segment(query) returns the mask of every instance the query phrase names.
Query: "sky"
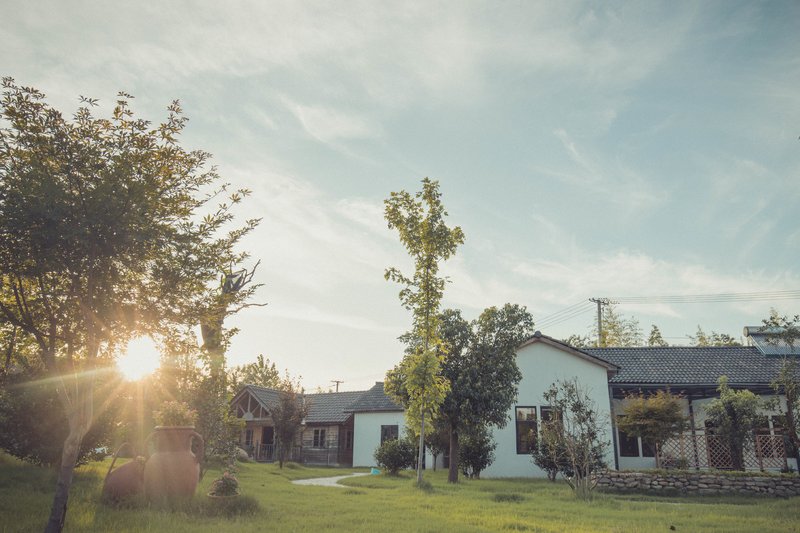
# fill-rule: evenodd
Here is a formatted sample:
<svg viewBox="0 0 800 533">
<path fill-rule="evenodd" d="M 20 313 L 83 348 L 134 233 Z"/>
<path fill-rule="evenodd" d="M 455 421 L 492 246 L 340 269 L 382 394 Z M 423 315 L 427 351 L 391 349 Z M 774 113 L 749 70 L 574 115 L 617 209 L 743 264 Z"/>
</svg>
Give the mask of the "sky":
<svg viewBox="0 0 800 533">
<path fill-rule="evenodd" d="M 384 280 L 384 270 L 393 265 L 410 273 L 411 261 L 383 218 L 383 201 L 394 190 L 418 191 L 425 176 L 439 181 L 450 224 L 462 227 L 467 240 L 442 270 L 450 278 L 443 303 L 474 319 L 484 308 L 509 302 L 527 306 L 544 334 L 558 338 L 587 333 L 595 316 L 588 299 L 800 290 L 800 51 L 798 2 L 296 2 L 37 2 L 2 0 L 0 74 L 44 91 L 50 104 L 69 115 L 79 106 L 78 95 L 100 99 L 98 114 L 107 113 L 119 90 L 131 93 L 136 114 L 155 122 L 165 119 L 167 104 L 178 98 L 190 120 L 183 136 L 183 147 L 211 152 L 221 175 L 233 185 L 253 191 L 236 216 L 263 218 L 260 226 L 241 243 L 259 265 L 255 279 L 264 284 L 255 299 L 269 305 L 246 309 L 225 324 L 240 329 L 229 351 L 229 364 L 250 363 L 260 352 L 314 390 L 341 379 L 340 391 L 366 389 L 402 358 L 398 337 L 411 326 L 411 315 L 398 301 L 398 286 Z M 618 304 L 617 311 L 637 318 L 646 335 L 655 323 L 669 342 L 683 345 L 698 326 L 739 337 L 744 325 L 758 325 L 772 306 L 783 314 L 800 313 L 800 299 L 768 298 L 699 304 Z"/>
</svg>

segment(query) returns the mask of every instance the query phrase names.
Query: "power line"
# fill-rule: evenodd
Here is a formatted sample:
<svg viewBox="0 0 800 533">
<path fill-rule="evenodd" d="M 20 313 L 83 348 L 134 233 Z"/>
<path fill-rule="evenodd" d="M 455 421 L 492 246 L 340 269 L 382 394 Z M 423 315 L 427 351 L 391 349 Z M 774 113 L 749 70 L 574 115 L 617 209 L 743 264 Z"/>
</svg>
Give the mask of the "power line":
<svg viewBox="0 0 800 533">
<path fill-rule="evenodd" d="M 550 327 L 562 323 L 585 313 L 593 309 L 595 307 L 588 301 L 584 301 L 579 304 L 574 305 L 552 314 L 545 317 L 536 322 L 536 327 Z"/>
<path fill-rule="evenodd" d="M 592 303 L 598 304 L 597 300 L 602 300 L 601 306 L 606 302 L 633 305 L 640 305 L 657 303 L 676 304 L 717 303 L 752 301 L 783 300 L 800 299 L 800 289 L 793 290 L 763 291 L 756 292 L 701 294 L 644 296 L 633 296 L 583 300 L 545 316 L 536 321 L 536 327 L 552 327 L 586 313 L 596 307 Z"/>
<path fill-rule="evenodd" d="M 588 302 L 585 300 L 583 300 L 560 310 L 540 318 L 537 322 L 537 324 L 545 323 L 557 320 L 561 318 L 565 315 L 571 314 L 580 308 L 587 306 Z"/>
<path fill-rule="evenodd" d="M 783 300 L 800 299 L 800 290 L 783 290 L 779 291 L 768 291 L 737 293 L 700 294 L 678 295 L 616 297 L 613 299 L 622 304 L 631 304 L 670 303 L 678 304 L 683 303 L 687 304 L 692 303 L 718 303 L 748 301 Z"/>
</svg>

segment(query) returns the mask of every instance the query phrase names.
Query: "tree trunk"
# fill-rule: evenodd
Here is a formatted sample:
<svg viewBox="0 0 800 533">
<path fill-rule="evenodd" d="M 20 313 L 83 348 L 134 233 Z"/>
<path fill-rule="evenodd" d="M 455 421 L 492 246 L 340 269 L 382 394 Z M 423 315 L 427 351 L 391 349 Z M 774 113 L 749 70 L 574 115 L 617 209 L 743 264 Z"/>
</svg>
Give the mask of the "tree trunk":
<svg viewBox="0 0 800 533">
<path fill-rule="evenodd" d="M 82 439 L 82 436 L 71 431 L 64 444 L 56 489 L 49 519 L 45 529 L 45 533 L 59 533 L 63 530 L 67 509 L 69 493 Z"/>
<path fill-rule="evenodd" d="M 449 450 L 450 458 L 449 462 L 448 479 L 448 483 L 457 483 L 458 481 L 459 446 L 459 437 L 457 429 L 456 430 L 451 423 L 450 428 Z"/>
<path fill-rule="evenodd" d="M 91 423 L 93 411 L 93 378 L 89 378 L 88 383 L 78 384 L 76 397 L 73 402 L 69 397 L 63 384 L 59 388 L 59 396 L 69 423 L 69 433 L 64 444 L 56 489 L 49 519 L 45 529 L 45 533 L 60 533 L 63 529 L 66 516 L 70 488 L 83 437 L 87 433 Z"/>
<path fill-rule="evenodd" d="M 417 469 L 417 486 L 421 485 L 423 478 L 424 445 L 425 420 L 425 416 L 424 409 L 421 409 L 421 421 L 419 443 L 419 447 Z"/>
</svg>

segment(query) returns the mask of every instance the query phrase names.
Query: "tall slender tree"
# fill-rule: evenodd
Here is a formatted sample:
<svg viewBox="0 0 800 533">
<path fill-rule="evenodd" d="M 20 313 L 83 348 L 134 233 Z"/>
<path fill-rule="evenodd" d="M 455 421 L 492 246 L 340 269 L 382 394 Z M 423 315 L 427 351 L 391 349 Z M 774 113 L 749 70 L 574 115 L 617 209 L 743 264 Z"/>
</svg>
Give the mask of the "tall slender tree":
<svg viewBox="0 0 800 533">
<path fill-rule="evenodd" d="M 406 354 L 400 364 L 387 374 L 387 392 L 404 402 L 409 423 L 419 427 L 419 450 L 417 468 L 417 484 L 422 483 L 424 453 L 425 417 L 434 414 L 441 404 L 448 389 L 448 382 L 440 375 L 441 359 L 445 351 L 438 333 L 439 309 L 446 281 L 439 273 L 439 263 L 451 257 L 465 238 L 460 227 L 449 228 L 444 221 L 447 213 L 442 205 L 438 182 L 425 177 L 422 181 L 422 190 L 413 195 L 405 191 L 394 192 L 384 201 L 385 215 L 389 228 L 397 230 L 400 240 L 413 260 L 416 269 L 410 278 L 396 268 L 387 268 L 385 278 L 403 285 L 399 295 L 402 304 L 413 313 L 412 336 L 418 340 L 413 350 Z M 393 385 L 402 382 L 404 393 Z"/>
<path fill-rule="evenodd" d="M 220 271 L 243 260 L 245 255 L 234 251 L 236 243 L 259 222 L 250 219 L 241 227 L 226 231 L 233 217 L 232 209 L 249 191 L 235 191 L 214 210 L 208 203 L 226 192 L 215 170 L 208 167 L 209 153 L 185 150 L 177 143 L 186 121 L 176 100 L 168 108 L 168 118 L 158 126 L 134 117 L 129 105 L 131 96 L 121 92 L 109 119 L 93 117 L 91 109 L 97 101 L 86 99 L 70 121 L 44 101 L 44 94 L 32 88 L 19 86 L 10 78 L 3 79 L 0 142 L 0 324 L 34 343 L 38 360 L 51 377 L 70 429 L 62 452 L 55 495 L 46 531 L 60 531 L 64 525 L 73 471 L 82 441 L 94 420 L 94 386 L 97 367 L 115 355 L 131 336 L 159 332 L 164 334 L 202 322 L 199 310 L 207 309 L 216 296 L 213 283 Z"/>
</svg>

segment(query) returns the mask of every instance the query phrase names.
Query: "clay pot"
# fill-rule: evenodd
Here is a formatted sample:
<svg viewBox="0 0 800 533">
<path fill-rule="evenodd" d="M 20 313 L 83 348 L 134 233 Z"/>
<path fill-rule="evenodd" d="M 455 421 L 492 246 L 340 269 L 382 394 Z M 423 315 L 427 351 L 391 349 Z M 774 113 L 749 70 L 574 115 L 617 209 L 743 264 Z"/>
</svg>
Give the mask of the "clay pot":
<svg viewBox="0 0 800 533">
<path fill-rule="evenodd" d="M 187 498 L 193 496 L 199 480 L 200 467 L 199 462 L 204 453 L 204 440 L 192 427 L 158 426 L 148 439 L 152 437 L 155 439 L 155 451 L 147 461 L 144 471 L 144 488 L 147 498 L 151 501 L 167 499 Z M 194 455 L 191 450 L 192 439 L 197 439 L 199 443 L 199 457 Z"/>
<path fill-rule="evenodd" d="M 143 481 L 144 461 L 144 457 L 136 457 L 130 462 L 115 469 L 113 467 L 122 449 L 129 445 L 129 443 L 124 443 L 115 454 L 104 481 L 103 492 L 103 497 L 110 500 L 117 501 L 137 495 L 143 491 L 144 485 Z"/>
</svg>

